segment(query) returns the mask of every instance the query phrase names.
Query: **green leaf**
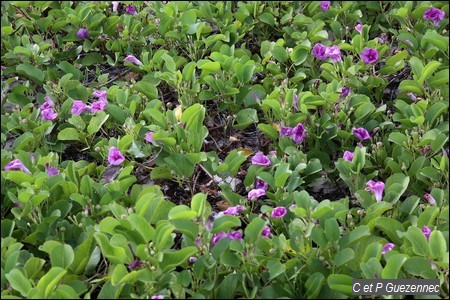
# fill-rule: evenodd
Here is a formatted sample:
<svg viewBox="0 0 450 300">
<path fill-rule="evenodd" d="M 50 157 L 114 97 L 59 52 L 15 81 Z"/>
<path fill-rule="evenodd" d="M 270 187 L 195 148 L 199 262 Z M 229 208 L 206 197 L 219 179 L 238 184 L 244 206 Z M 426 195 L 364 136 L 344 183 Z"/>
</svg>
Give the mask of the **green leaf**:
<svg viewBox="0 0 450 300">
<path fill-rule="evenodd" d="M 427 43 L 429 43 L 439 48 L 442 52 L 446 53 L 448 52 L 449 44 L 449 37 L 445 37 L 437 33 L 436 31 L 432 30 L 427 30 L 427 31 L 421 40 L 420 45 L 423 49 L 425 47 Z"/>
<path fill-rule="evenodd" d="M 243 109 L 238 112 L 233 127 L 239 130 L 242 130 L 246 128 L 250 125 L 254 123 L 256 123 L 255 124 L 259 122 L 256 109 L 250 108 L 245 108 L 247 109 Z"/>
<path fill-rule="evenodd" d="M 91 232 L 78 247 L 75 248 L 73 261 L 69 268 L 75 274 L 79 274 L 83 272 L 89 260 L 91 253 L 92 245 L 94 237 L 93 236 L 93 232 Z"/>
<path fill-rule="evenodd" d="M 77 129 L 73 128 L 66 128 L 64 129 L 58 133 L 58 140 L 64 141 L 69 140 L 74 140 L 81 141 L 79 137 L 80 132 Z"/>
<path fill-rule="evenodd" d="M 134 84 L 134 88 L 139 92 L 143 94 L 148 97 L 149 100 L 157 99 L 158 97 L 158 91 L 156 86 L 155 85 L 155 84 L 142 80 Z"/>
<path fill-rule="evenodd" d="M 91 118 L 90 122 L 87 128 L 87 131 L 89 135 L 92 135 L 99 131 L 104 122 L 109 118 L 109 115 L 107 114 L 103 111 L 98 111 L 96 115 L 95 116 Z"/>
<path fill-rule="evenodd" d="M 186 219 L 190 220 L 195 218 L 197 216 L 196 212 L 191 210 L 188 206 L 184 205 L 180 205 L 173 207 L 169 212 L 168 216 L 169 220 L 176 219 Z"/>
<path fill-rule="evenodd" d="M 416 256 L 407 259 L 407 261 L 403 264 L 403 268 L 405 272 L 412 275 L 413 276 L 418 276 L 427 279 L 435 279 L 436 275 L 435 271 L 432 270 L 430 262 L 425 258 Z"/>
<path fill-rule="evenodd" d="M 429 241 L 431 253 L 431 257 L 439 260 L 443 260 L 447 254 L 447 258 L 448 256 L 447 247 L 447 243 L 445 238 L 442 232 L 438 230 L 433 230 L 429 238 Z"/>
<path fill-rule="evenodd" d="M 434 73 L 441 64 L 440 62 L 434 61 L 430 61 L 423 69 L 420 77 L 417 81 L 420 85 L 424 85 L 422 84 Z"/>
<path fill-rule="evenodd" d="M 233 273 L 228 275 L 227 275 L 220 284 L 217 289 L 217 294 L 216 299 L 233 299 L 235 298 L 235 294 L 238 282 L 240 279 L 240 275 L 238 274 Z"/>
<path fill-rule="evenodd" d="M 402 173 L 396 173 L 392 175 L 386 180 L 385 189 L 385 194 L 383 198 L 383 200 L 392 204 L 398 201 L 408 187 L 410 180 L 409 176 L 407 176 Z"/>
<path fill-rule="evenodd" d="M 348 296 L 352 296 L 352 282 L 353 278 L 347 275 L 341 274 L 332 274 L 328 276 L 327 281 L 328 286 L 333 290 L 340 292 Z"/>
<path fill-rule="evenodd" d="M 305 281 L 306 293 L 308 299 L 316 299 L 319 294 L 321 290 L 322 286 L 325 282 L 325 277 L 322 273 L 318 272 L 316 272 L 309 276 L 306 282 Z"/>
<path fill-rule="evenodd" d="M 269 276 L 270 274 L 269 280 L 273 280 L 274 279 L 280 275 L 286 272 L 286 266 L 280 262 L 278 261 L 270 261 L 267 265 L 267 267 L 269 271 Z"/>
<path fill-rule="evenodd" d="M 390 256 L 382 272 L 382 279 L 397 279 L 398 275 L 399 272 L 402 266 L 406 261 L 408 257 L 407 255 L 403 254 L 392 254 L 394 255 Z"/>
<path fill-rule="evenodd" d="M 417 225 L 420 229 L 421 228 L 426 225 L 427 226 L 433 226 L 435 221 L 435 220 L 439 214 L 439 208 L 435 206 L 429 206 L 420 214 L 418 219 L 417 221 Z"/>
<path fill-rule="evenodd" d="M 165 52 L 162 56 L 162 57 L 165 62 L 165 66 L 169 72 L 175 72 L 176 70 L 176 64 L 172 57 L 166 53 Z"/>
<path fill-rule="evenodd" d="M 237 227 L 241 226 L 241 222 L 239 218 L 235 216 L 228 215 L 224 215 L 214 221 L 213 228 L 211 232 L 214 234 L 218 233 L 222 231 L 227 231 L 235 227 Z"/>
<path fill-rule="evenodd" d="M 351 231 L 349 239 L 349 243 L 350 245 L 360 240 L 364 237 L 366 236 L 370 236 L 370 231 L 368 226 L 364 225 L 361 225 Z"/>
<path fill-rule="evenodd" d="M 126 268 L 123 264 L 119 264 L 115 265 L 113 272 L 112 270 L 111 280 L 111 284 L 114 286 L 116 286 L 121 280 L 124 277 L 128 274 L 128 272 Z"/>
<path fill-rule="evenodd" d="M 28 295 L 29 290 L 33 287 L 32 286 L 28 278 L 25 277 L 22 272 L 18 269 L 13 269 L 7 274 L 5 276 L 11 288 L 19 292 L 22 296 L 26 298 Z"/>
<path fill-rule="evenodd" d="M 93 52 L 95 53 L 88 53 L 82 60 L 82 65 L 86 66 L 90 66 L 94 64 L 98 64 L 102 62 L 103 62 L 103 58 L 101 54 L 97 52 Z"/>
<path fill-rule="evenodd" d="M 375 227 L 379 229 L 388 236 L 390 240 L 391 240 L 396 244 L 402 244 L 402 241 L 398 236 L 396 231 L 403 232 L 405 231 L 403 224 L 396 220 L 388 217 L 380 217 L 375 219 L 369 223 L 369 226 L 374 223 L 375 223 Z"/>
<path fill-rule="evenodd" d="M 419 256 L 428 257 L 430 253 L 430 247 L 428 242 L 424 234 L 419 228 L 412 226 L 410 226 L 404 236 L 411 244 L 413 248 L 413 252 Z"/>
<path fill-rule="evenodd" d="M 174 268 L 181 265 L 186 264 L 187 266 L 188 258 L 194 255 L 198 252 L 198 250 L 196 246 L 188 246 L 178 251 L 172 252 L 168 252 L 164 253 L 162 260 L 160 265 L 162 272 L 168 272 Z"/>
<path fill-rule="evenodd" d="M 73 76 L 72 78 L 76 80 L 80 80 L 82 76 L 82 72 L 77 68 L 68 62 L 67 61 L 63 61 L 58 64 L 57 65 L 58 68 L 62 70 L 67 74 L 73 74 Z M 102 60 L 103 59 L 99 60 L 102 61 Z"/>
<path fill-rule="evenodd" d="M 398 88 L 403 91 L 408 92 L 412 92 L 417 95 L 423 95 L 422 86 L 417 82 L 413 80 L 403 80 L 400 84 Z"/>
<path fill-rule="evenodd" d="M 208 206 L 207 197 L 205 194 L 201 193 L 196 193 L 198 194 L 194 195 L 191 201 L 191 209 L 196 212 L 198 218 L 199 217 L 207 217 L 211 208 Z"/>
<path fill-rule="evenodd" d="M 53 267 L 60 267 L 64 269 L 66 269 L 70 266 L 74 259 L 74 252 L 71 246 L 67 244 L 63 244 L 65 245 L 60 245 L 55 247 L 52 251 L 50 255 L 50 260 Z"/>
<path fill-rule="evenodd" d="M 355 255 L 353 249 L 349 248 L 344 248 L 337 253 L 334 259 L 336 266 L 341 266 L 347 263 L 353 259 L 354 259 Z"/>
<path fill-rule="evenodd" d="M 36 286 L 40 293 L 41 298 L 48 298 L 50 294 L 56 287 L 60 282 L 60 280 L 64 277 L 67 272 L 67 270 L 65 270 L 59 267 L 52 267 L 39 281 Z M 35 295 L 33 296 L 37 296 L 39 295 Z M 43 293 L 41 292 L 44 291 Z"/>
<path fill-rule="evenodd" d="M 21 171 L 11 171 L 13 170 L 7 172 L 6 179 L 10 180 L 14 182 L 19 185 L 20 185 L 25 182 L 27 182 L 32 183 L 34 180 L 33 176 L 29 174 L 25 173 Z"/>
<path fill-rule="evenodd" d="M 219 62 L 205 61 L 199 61 L 197 64 L 197 65 L 199 69 L 214 73 L 216 73 L 220 71 L 220 64 Z"/>
<path fill-rule="evenodd" d="M 277 130 L 272 126 L 268 124 L 259 123 L 257 127 L 258 129 L 259 130 L 265 133 L 271 140 L 276 141 L 278 138 L 279 134 Z"/>
<path fill-rule="evenodd" d="M 23 63 L 25 64 L 18 64 L 16 68 L 16 72 L 21 75 L 23 75 L 29 78 L 33 81 L 38 84 L 42 84 L 44 80 L 44 72 L 39 69 L 28 63 Z"/>
<path fill-rule="evenodd" d="M 290 168 L 290 164 L 288 163 L 284 163 L 279 166 L 278 167 L 275 173 L 275 186 L 278 187 L 284 187 L 285 184 L 287 180 L 292 173 L 292 171 L 288 168 Z"/>
<path fill-rule="evenodd" d="M 107 257 L 113 264 L 122 264 L 126 262 L 127 256 L 126 252 L 122 247 L 112 246 L 106 235 L 100 232 L 95 232 L 94 237 L 101 250 L 103 255 Z"/>
<path fill-rule="evenodd" d="M 255 218 L 246 226 L 245 231 L 244 238 L 247 243 L 252 244 L 256 243 L 256 242 L 261 236 L 263 230 L 266 224 L 264 220 L 260 218 Z"/>
<path fill-rule="evenodd" d="M 335 242 L 339 240 L 340 236 L 340 232 L 339 225 L 336 219 L 332 218 L 325 220 L 325 234 L 329 242 Z"/>
</svg>

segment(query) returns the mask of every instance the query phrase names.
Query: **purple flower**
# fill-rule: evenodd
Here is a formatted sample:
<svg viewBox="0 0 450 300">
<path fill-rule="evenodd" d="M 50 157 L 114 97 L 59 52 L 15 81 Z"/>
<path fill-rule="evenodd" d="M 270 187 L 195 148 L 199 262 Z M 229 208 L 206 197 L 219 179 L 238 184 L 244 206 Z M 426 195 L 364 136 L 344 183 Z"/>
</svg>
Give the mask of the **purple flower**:
<svg viewBox="0 0 450 300">
<path fill-rule="evenodd" d="M 222 239 L 226 237 L 227 237 L 227 233 L 225 232 L 219 232 L 221 233 L 214 234 L 211 240 L 212 247 L 213 246 L 214 246 Z"/>
<path fill-rule="evenodd" d="M 396 245 L 392 243 L 388 243 L 384 245 L 382 251 L 382 255 L 384 256 L 387 251 L 391 251 L 395 246 Z"/>
<path fill-rule="evenodd" d="M 408 92 L 407 95 L 412 101 L 416 102 L 417 100 L 417 98 L 414 93 L 410 92 Z"/>
<path fill-rule="evenodd" d="M 82 113 L 84 111 L 89 109 L 89 108 L 83 101 L 75 100 L 73 103 L 72 107 L 71 112 L 73 115 L 78 115 Z"/>
<path fill-rule="evenodd" d="M 112 8 L 113 12 L 117 11 L 117 10 L 119 3 L 118 1 L 113 1 L 111 2 L 113 7 Z"/>
<path fill-rule="evenodd" d="M 329 50 L 330 51 L 328 47 L 323 45 L 320 42 L 313 47 L 312 52 L 313 56 L 320 60 L 324 60 L 328 58 L 329 54 Z"/>
<path fill-rule="evenodd" d="M 262 152 L 259 152 L 255 154 L 252 159 L 252 164 L 256 165 L 269 166 L 271 165 L 271 163 L 268 157 L 263 154 Z"/>
<path fill-rule="evenodd" d="M 347 161 L 351 161 L 350 162 L 353 160 L 354 154 L 353 152 L 349 151 L 345 151 L 343 155 L 343 159 Z"/>
<path fill-rule="evenodd" d="M 361 140 L 361 141 L 366 140 L 371 138 L 370 135 L 366 129 L 361 127 L 362 128 L 353 128 L 353 133 L 355 136 L 356 137 Z"/>
<path fill-rule="evenodd" d="M 237 206 L 226 208 L 228 209 L 223 212 L 226 215 L 238 215 L 240 211 L 244 211 L 245 209 L 246 208 L 240 205 L 237 205 Z"/>
<path fill-rule="evenodd" d="M 329 9 L 330 5 L 330 1 L 321 1 L 320 6 L 323 11 L 327 11 Z"/>
<path fill-rule="evenodd" d="M 14 159 L 6 165 L 5 164 L 4 170 L 20 170 L 26 173 L 30 174 L 30 172 L 25 166 L 19 159 Z"/>
<path fill-rule="evenodd" d="M 333 63 L 335 63 L 343 60 L 341 58 L 340 47 L 337 45 L 333 45 L 333 46 L 329 48 L 329 57 Z"/>
<path fill-rule="evenodd" d="M 103 111 L 105 110 L 108 103 L 107 101 L 100 100 L 92 103 L 91 108 L 90 108 L 92 113 L 96 114 L 97 111 Z"/>
<path fill-rule="evenodd" d="M 58 115 L 51 106 L 49 108 L 41 110 L 40 114 L 43 119 L 47 121 L 50 121 L 55 119 Z"/>
<path fill-rule="evenodd" d="M 60 174 L 60 171 L 57 169 L 49 166 L 49 163 L 46 163 L 45 166 L 46 171 L 49 177 L 53 177 L 52 176 Z"/>
<path fill-rule="evenodd" d="M 361 58 L 365 64 L 374 63 L 378 60 L 378 51 L 372 48 L 364 48 L 361 53 Z"/>
<path fill-rule="evenodd" d="M 263 189 L 252 189 L 248 194 L 248 199 L 250 200 L 254 200 L 260 197 L 265 195 L 266 193 L 267 192 Z"/>
<path fill-rule="evenodd" d="M 298 103 L 299 99 L 297 94 L 294 94 L 294 100 L 292 105 L 297 111 L 299 110 Z"/>
<path fill-rule="evenodd" d="M 348 96 L 351 90 L 352 89 L 349 89 L 344 86 L 344 88 L 343 86 L 341 92 L 340 97 L 342 98 Z"/>
<path fill-rule="evenodd" d="M 87 39 L 89 38 L 89 34 L 88 29 L 84 28 L 80 28 L 77 32 L 76 35 L 78 38 L 83 39 Z"/>
<path fill-rule="evenodd" d="M 97 90 L 93 92 L 93 97 L 95 97 L 99 99 L 100 100 L 108 102 L 107 101 L 107 91 L 97 91 Z"/>
<path fill-rule="evenodd" d="M 238 231 L 233 231 L 235 232 L 231 232 L 227 233 L 227 238 L 231 240 L 241 240 L 242 238 L 242 233 Z"/>
<path fill-rule="evenodd" d="M 150 143 L 156 142 L 155 141 L 152 137 L 152 135 L 155 133 L 151 131 L 149 131 L 145 136 L 144 140 Z"/>
<path fill-rule="evenodd" d="M 125 159 L 122 153 L 115 147 L 111 147 L 109 150 L 108 157 L 108 162 L 112 165 L 118 165 L 122 163 Z"/>
<path fill-rule="evenodd" d="M 125 7 L 125 12 L 129 14 L 133 14 L 133 15 L 137 14 L 137 11 L 134 5 L 129 5 Z"/>
<path fill-rule="evenodd" d="M 143 265 L 143 261 L 139 260 L 133 260 L 129 265 L 129 269 L 133 270 L 138 268 L 142 266 Z"/>
<path fill-rule="evenodd" d="M 293 130 L 294 128 L 286 126 L 282 126 L 281 129 L 280 133 L 278 134 L 281 136 L 288 136 L 292 135 Z"/>
<path fill-rule="evenodd" d="M 285 207 L 279 206 L 275 208 L 274 208 L 271 213 L 271 216 L 275 218 L 282 218 L 285 214 L 286 216 L 287 211 Z"/>
<path fill-rule="evenodd" d="M 359 24 L 355 26 L 355 29 L 361 34 L 363 26 L 362 22 L 361 24 L 360 22 Z"/>
<path fill-rule="evenodd" d="M 152 299 L 164 299 L 164 296 L 162 295 L 155 295 L 150 298 Z"/>
<path fill-rule="evenodd" d="M 257 177 L 255 185 L 255 189 L 262 189 L 266 191 L 267 191 L 268 187 L 268 183 L 258 178 Z"/>
<path fill-rule="evenodd" d="M 262 232 L 262 237 L 265 238 L 269 238 L 271 235 L 271 231 L 269 226 L 265 226 Z"/>
<path fill-rule="evenodd" d="M 124 61 L 133 63 L 139 66 L 143 65 L 141 61 L 136 58 L 136 57 L 132 55 L 128 55 L 124 60 Z"/>
<path fill-rule="evenodd" d="M 382 201 L 382 197 L 385 185 L 382 181 L 379 181 L 377 182 L 373 180 L 371 180 L 366 183 L 367 188 L 375 194 L 376 201 L 378 202 Z"/>
<path fill-rule="evenodd" d="M 432 21 L 433 22 L 435 27 L 438 27 L 440 22 L 442 21 L 445 16 L 445 12 L 442 10 L 435 8 L 431 7 L 424 12 L 423 18 L 426 20 Z"/>
<path fill-rule="evenodd" d="M 432 230 L 428 227 L 427 226 L 423 226 L 422 231 L 428 241 L 429 239 L 429 238 L 431 234 Z"/>
<path fill-rule="evenodd" d="M 46 109 L 51 108 L 54 106 L 54 102 L 52 101 L 50 97 L 46 96 L 45 98 L 44 96 L 45 101 L 40 107 L 41 111 Z"/>
<path fill-rule="evenodd" d="M 300 123 L 295 127 L 294 128 L 292 132 L 292 139 L 293 139 L 295 143 L 299 144 L 306 136 L 306 132 L 303 125 Z"/>
</svg>

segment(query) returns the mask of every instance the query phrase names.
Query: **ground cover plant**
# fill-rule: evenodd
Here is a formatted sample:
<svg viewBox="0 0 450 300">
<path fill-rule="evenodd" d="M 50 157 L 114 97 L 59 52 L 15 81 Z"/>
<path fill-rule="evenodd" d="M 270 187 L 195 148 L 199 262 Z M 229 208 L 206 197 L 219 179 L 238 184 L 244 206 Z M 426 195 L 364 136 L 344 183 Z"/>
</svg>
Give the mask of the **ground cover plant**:
<svg viewBox="0 0 450 300">
<path fill-rule="evenodd" d="M 373 279 L 440 279 L 441 298 L 449 298 L 449 168 L 448 133 L 449 65 L 448 3 L 435 1 L 243 1 L 233 2 L 111 1 L 1 1 L 1 292 L 2 298 L 201 298 L 352 298 L 352 278 Z"/>
</svg>

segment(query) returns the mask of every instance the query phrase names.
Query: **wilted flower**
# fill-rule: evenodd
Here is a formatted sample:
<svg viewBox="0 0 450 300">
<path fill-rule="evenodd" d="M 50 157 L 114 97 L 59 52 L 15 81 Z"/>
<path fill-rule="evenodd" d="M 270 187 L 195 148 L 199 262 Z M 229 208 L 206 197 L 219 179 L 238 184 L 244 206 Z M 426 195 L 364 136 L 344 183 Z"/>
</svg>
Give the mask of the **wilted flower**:
<svg viewBox="0 0 450 300">
<path fill-rule="evenodd" d="M 83 39 L 87 39 L 89 38 L 89 34 L 88 29 L 84 28 L 80 28 L 77 32 L 76 35 L 78 38 Z"/>
<path fill-rule="evenodd" d="M 91 112 L 95 114 L 98 111 L 103 111 L 105 110 L 108 103 L 109 102 L 102 100 L 97 101 L 93 102 L 90 109 L 91 109 Z"/>
<path fill-rule="evenodd" d="M 353 128 L 353 134 L 359 139 L 363 141 L 371 138 L 370 135 L 366 129 L 361 127 L 362 128 Z"/>
<path fill-rule="evenodd" d="M 137 11 L 134 5 L 129 5 L 125 7 L 125 12 L 129 14 L 133 14 L 133 15 L 137 14 Z"/>
<path fill-rule="evenodd" d="M 219 232 L 221 233 L 214 234 L 211 240 L 212 247 L 213 246 L 214 246 L 222 239 L 226 237 L 227 237 L 227 233 L 225 232 Z"/>
<path fill-rule="evenodd" d="M 294 94 L 294 100 L 292 105 L 297 111 L 299 110 L 298 103 L 299 99 L 297 94 Z"/>
<path fill-rule="evenodd" d="M 436 198 L 435 200 L 433 196 L 430 196 L 432 195 L 427 193 L 424 195 L 423 196 L 428 202 L 429 203 L 432 205 L 436 205 Z"/>
<path fill-rule="evenodd" d="M 292 135 L 293 129 L 292 127 L 286 126 L 282 126 L 280 132 L 279 136 L 288 136 Z"/>
<path fill-rule="evenodd" d="M 30 174 L 30 172 L 25 166 L 19 159 L 14 159 L 6 165 L 5 164 L 4 170 L 20 170 L 26 173 Z"/>
<path fill-rule="evenodd" d="M 396 245 L 392 243 L 388 243 L 384 245 L 382 251 L 382 255 L 384 256 L 387 251 L 391 251 L 395 246 Z"/>
<path fill-rule="evenodd" d="M 50 121 L 55 119 L 58 115 L 51 106 L 49 108 L 41 110 L 40 114 L 43 119 L 47 121 Z"/>
<path fill-rule="evenodd" d="M 320 60 L 324 60 L 328 58 L 329 54 L 330 51 L 328 47 L 323 45 L 320 42 L 313 47 L 312 52 L 313 56 Z"/>
<path fill-rule="evenodd" d="M 422 231 L 424 234 L 427 240 L 429 240 L 429 238 L 431 234 L 432 230 L 428 227 L 425 225 L 424 227 L 423 225 Z"/>
<path fill-rule="evenodd" d="M 350 162 L 353 160 L 354 154 L 353 152 L 349 151 L 345 151 L 343 155 L 343 159 L 347 161 L 351 161 Z"/>
<path fill-rule="evenodd" d="M 329 48 L 329 57 L 332 61 L 333 63 L 337 62 L 342 61 L 341 57 L 340 48 L 338 45 L 333 45 L 333 46 Z"/>
<path fill-rule="evenodd" d="M 363 25 L 364 24 L 360 23 L 359 24 L 355 26 L 355 30 L 356 30 L 361 34 L 363 26 Z"/>
<path fill-rule="evenodd" d="M 82 113 L 84 111 L 89 109 L 89 108 L 83 101 L 75 100 L 73 103 L 72 107 L 71 112 L 73 115 L 78 115 Z"/>
<path fill-rule="evenodd" d="M 306 137 L 306 132 L 303 125 L 300 123 L 295 127 L 293 129 L 292 134 L 292 138 L 294 141 L 294 142 L 298 144 L 299 143 Z"/>
<path fill-rule="evenodd" d="M 242 233 L 238 231 L 233 231 L 235 232 L 231 232 L 227 233 L 227 238 L 231 240 L 238 240 L 242 239 Z"/>
<path fill-rule="evenodd" d="M 274 208 L 271 213 L 271 216 L 275 218 L 282 218 L 285 214 L 286 216 L 287 211 L 285 207 L 279 206 L 275 208 Z"/>
<path fill-rule="evenodd" d="M 118 165 L 122 163 L 125 159 L 122 153 L 115 147 L 111 147 L 109 150 L 108 157 L 108 162 L 113 165 Z"/>
<path fill-rule="evenodd" d="M 164 296 L 162 295 L 155 295 L 150 298 L 152 299 L 164 299 Z"/>
<path fill-rule="evenodd" d="M 330 5 L 330 1 L 321 1 L 320 6 L 323 11 L 327 11 L 329 9 Z"/>
<path fill-rule="evenodd" d="M 119 3 L 118 1 L 113 1 L 111 2 L 113 7 L 112 8 L 113 12 L 117 11 L 117 10 Z"/>
<path fill-rule="evenodd" d="M 361 53 L 361 58 L 365 64 L 374 63 L 378 60 L 378 51 L 372 48 L 364 48 Z"/>
<path fill-rule="evenodd" d="M 375 194 L 376 201 L 378 202 L 382 201 L 382 197 L 385 185 L 382 181 L 379 181 L 377 182 L 373 180 L 371 180 L 366 183 L 367 188 Z"/>
<path fill-rule="evenodd" d="M 348 96 L 351 90 L 352 89 L 347 88 L 344 86 L 341 91 L 340 97 L 343 97 L 341 98 Z"/>
<path fill-rule="evenodd" d="M 265 226 L 262 232 L 262 237 L 265 238 L 269 238 L 271 235 L 271 231 L 269 226 Z"/>
<path fill-rule="evenodd" d="M 46 163 L 45 166 L 46 171 L 49 177 L 60 174 L 60 171 L 57 169 L 49 166 L 49 163 Z"/>
<path fill-rule="evenodd" d="M 150 131 L 145 135 L 145 139 L 144 137 L 145 141 L 146 141 L 150 143 L 152 143 L 156 141 L 152 138 L 152 134 L 153 136 L 154 132 Z"/>
<path fill-rule="evenodd" d="M 412 101 L 416 102 L 417 100 L 417 98 L 414 93 L 410 92 L 408 92 L 407 95 Z"/>
<path fill-rule="evenodd" d="M 138 268 L 142 266 L 143 265 L 143 261 L 139 260 L 133 260 L 129 265 L 129 269 L 133 270 Z"/>
<path fill-rule="evenodd" d="M 257 177 L 255 185 L 255 189 L 262 189 L 267 191 L 268 187 L 268 183 L 258 178 Z"/>
<path fill-rule="evenodd" d="M 228 209 L 223 212 L 226 215 L 238 215 L 239 213 L 240 212 L 245 210 L 245 207 L 241 206 L 242 205 L 237 205 L 237 206 L 226 208 Z"/>
<path fill-rule="evenodd" d="M 262 152 L 259 152 L 255 154 L 252 159 L 252 164 L 256 165 L 269 166 L 271 165 L 271 163 L 268 157 L 263 154 Z"/>
<path fill-rule="evenodd" d="M 442 10 L 435 8 L 431 7 L 424 12 L 423 18 L 426 20 L 432 21 L 433 22 L 435 27 L 438 27 L 440 22 L 442 21 L 445 16 L 445 12 Z"/>
<path fill-rule="evenodd" d="M 133 63 L 139 66 L 143 65 L 141 61 L 136 58 L 136 57 L 132 55 L 128 55 L 124 60 L 124 61 Z"/>
<path fill-rule="evenodd" d="M 249 200 L 253 200 L 265 195 L 266 193 L 267 192 L 263 189 L 252 189 L 248 194 L 248 198 Z"/>
<path fill-rule="evenodd" d="M 107 101 L 107 91 L 99 91 L 97 90 L 93 92 L 93 97 L 99 98 L 98 99 L 103 101 Z"/>
</svg>

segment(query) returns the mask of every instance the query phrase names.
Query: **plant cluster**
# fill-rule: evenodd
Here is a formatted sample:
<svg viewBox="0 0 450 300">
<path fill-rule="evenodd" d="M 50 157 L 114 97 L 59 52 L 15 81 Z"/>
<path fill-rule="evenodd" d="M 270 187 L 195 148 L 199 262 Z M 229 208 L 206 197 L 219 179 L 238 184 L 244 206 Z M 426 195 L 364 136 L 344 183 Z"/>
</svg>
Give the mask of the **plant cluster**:
<svg viewBox="0 0 450 300">
<path fill-rule="evenodd" d="M 2 1 L 1 6 L 1 198 L 1 296 L 7 298 L 201 298 L 352 298 L 351 279 L 439 279 L 442 299 L 449 297 L 449 134 L 448 105 L 449 58 L 448 3 L 436 1 L 237 1 L 152 1 Z"/>
</svg>

